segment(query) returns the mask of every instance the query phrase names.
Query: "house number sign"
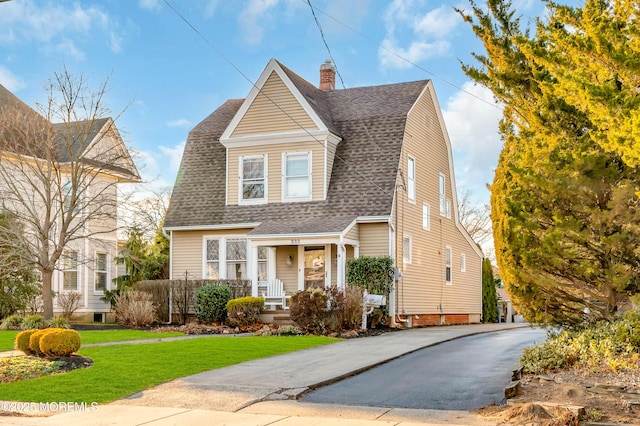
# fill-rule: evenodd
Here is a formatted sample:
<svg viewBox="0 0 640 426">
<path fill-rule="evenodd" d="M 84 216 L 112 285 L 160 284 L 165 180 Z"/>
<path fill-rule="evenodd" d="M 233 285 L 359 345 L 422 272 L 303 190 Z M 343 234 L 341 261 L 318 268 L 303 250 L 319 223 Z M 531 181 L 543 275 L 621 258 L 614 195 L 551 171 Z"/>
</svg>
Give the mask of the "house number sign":
<svg viewBox="0 0 640 426">
<path fill-rule="evenodd" d="M 291 242 L 291 244 L 296 245 L 300 243 L 300 240 L 298 239 L 292 239 Z"/>
</svg>

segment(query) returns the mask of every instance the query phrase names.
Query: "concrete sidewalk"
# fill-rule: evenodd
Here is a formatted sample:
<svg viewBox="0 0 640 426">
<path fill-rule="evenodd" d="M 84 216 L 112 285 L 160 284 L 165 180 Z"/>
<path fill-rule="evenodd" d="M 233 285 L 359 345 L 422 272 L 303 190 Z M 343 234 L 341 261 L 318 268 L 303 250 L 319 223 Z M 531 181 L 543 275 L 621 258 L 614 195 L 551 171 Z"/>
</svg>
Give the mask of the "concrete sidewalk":
<svg viewBox="0 0 640 426">
<path fill-rule="evenodd" d="M 114 425 L 151 424 L 155 425 L 203 423 L 210 424 L 275 424 L 279 425 L 306 424 L 324 425 L 333 424 L 357 425 L 366 424 L 453 424 L 476 425 L 489 424 L 467 412 L 445 412 L 437 410 L 417 410 L 314 404 L 298 402 L 294 400 L 307 391 L 368 369 L 419 349 L 465 336 L 522 327 L 527 324 L 479 324 L 413 329 L 388 333 L 379 336 L 346 340 L 333 344 L 248 362 L 179 379 L 151 388 L 125 399 L 99 407 L 95 410 L 78 408 L 46 418 L 0 417 L 0 424 L 31 425 L 48 425 L 105 424 Z"/>
</svg>

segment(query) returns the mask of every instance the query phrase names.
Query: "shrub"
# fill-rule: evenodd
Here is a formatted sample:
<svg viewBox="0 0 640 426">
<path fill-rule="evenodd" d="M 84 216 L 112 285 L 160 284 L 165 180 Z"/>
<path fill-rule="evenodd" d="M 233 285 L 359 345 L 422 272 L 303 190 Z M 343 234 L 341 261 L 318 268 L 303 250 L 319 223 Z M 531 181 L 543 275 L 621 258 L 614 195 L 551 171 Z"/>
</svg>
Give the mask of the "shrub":
<svg viewBox="0 0 640 426">
<path fill-rule="evenodd" d="M 70 292 L 65 292 L 59 293 L 57 297 L 58 303 L 62 309 L 62 314 L 65 319 L 69 321 L 74 312 L 78 309 L 82 296 L 79 292 L 72 291 Z"/>
<path fill-rule="evenodd" d="M 38 356 L 42 356 L 43 354 L 40 348 L 40 339 L 47 333 L 53 329 L 39 329 L 30 335 L 29 342 L 29 349 L 31 353 Z"/>
<path fill-rule="evenodd" d="M 47 327 L 54 328 L 69 329 L 70 327 L 69 323 L 65 317 L 56 317 L 47 321 Z"/>
<path fill-rule="evenodd" d="M 80 335 L 77 331 L 69 329 L 51 328 L 41 337 L 39 343 L 41 352 L 48 357 L 58 357 L 69 356 L 79 350 L 81 343 Z"/>
<path fill-rule="evenodd" d="M 152 296 L 144 292 L 136 290 L 126 290 L 117 295 L 115 301 L 115 306 L 116 320 L 121 324 L 136 327 L 145 327 L 150 325 L 155 321 L 154 308 L 152 301 Z"/>
<path fill-rule="evenodd" d="M 355 286 L 348 286 L 344 290 L 340 290 L 335 287 L 331 287 L 327 290 L 330 300 L 330 306 L 333 312 L 332 313 L 335 318 L 335 325 L 337 330 L 356 330 L 360 329 L 362 323 L 363 303 L 363 289 Z"/>
<path fill-rule="evenodd" d="M 233 299 L 228 301 L 226 306 L 227 312 L 227 321 L 230 325 L 235 326 L 244 327 L 254 325 L 259 322 L 261 313 L 264 306 L 264 299 L 261 297 L 244 297 L 242 298 Z"/>
<path fill-rule="evenodd" d="M 21 315 L 15 314 L 17 315 L 12 315 L 5 318 L 0 325 L 0 330 L 17 330 L 21 329 L 21 325 L 25 318 Z"/>
<path fill-rule="evenodd" d="M 231 292 L 228 286 L 223 286 L 213 285 L 209 284 L 199 288 L 196 293 L 195 310 L 198 320 L 203 323 L 209 323 L 216 322 L 223 323 L 227 315 L 227 311 L 226 307 L 227 303 L 231 298 Z"/>
<path fill-rule="evenodd" d="M 31 329 L 29 330 L 25 330 L 18 333 L 15 338 L 14 344 L 14 348 L 23 352 L 27 355 L 31 355 L 32 353 L 30 346 L 30 339 L 31 335 L 39 330 L 36 329 Z"/>
<path fill-rule="evenodd" d="M 330 330 L 330 321 L 331 311 L 328 304 L 329 298 L 323 288 L 312 287 L 306 290 L 294 293 L 291 298 L 290 311 L 290 318 L 299 327 L 306 332 L 317 334 L 324 334 Z"/>
<path fill-rule="evenodd" d="M 46 327 L 46 322 L 42 315 L 34 314 L 26 317 L 21 324 L 21 329 L 25 330 L 32 329 L 42 329 Z"/>
<path fill-rule="evenodd" d="M 284 324 L 286 325 L 282 325 L 277 329 L 277 333 L 279 336 L 294 335 L 298 335 L 302 334 L 302 332 L 297 326 L 289 324 Z"/>
</svg>

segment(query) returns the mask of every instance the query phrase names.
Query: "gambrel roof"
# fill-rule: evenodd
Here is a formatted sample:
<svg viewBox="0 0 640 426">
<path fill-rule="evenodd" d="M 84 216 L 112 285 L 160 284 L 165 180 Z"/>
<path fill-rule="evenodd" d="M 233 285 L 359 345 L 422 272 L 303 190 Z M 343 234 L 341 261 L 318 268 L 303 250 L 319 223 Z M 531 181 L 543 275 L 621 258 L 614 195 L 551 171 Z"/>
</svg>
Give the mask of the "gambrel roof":
<svg viewBox="0 0 640 426">
<path fill-rule="evenodd" d="M 187 141 L 165 221 L 165 228 L 203 228 L 235 224 L 260 223 L 249 235 L 320 234 L 341 232 L 359 216 L 391 216 L 407 114 L 427 85 L 428 80 L 342 90 L 322 91 L 276 61 L 272 61 L 292 84 L 297 96 L 305 101 L 329 132 L 342 139 L 337 147 L 326 198 L 322 201 L 274 203 L 255 205 L 226 205 L 226 150 L 220 139 L 243 106 L 245 99 L 228 100 L 190 131 Z"/>
</svg>

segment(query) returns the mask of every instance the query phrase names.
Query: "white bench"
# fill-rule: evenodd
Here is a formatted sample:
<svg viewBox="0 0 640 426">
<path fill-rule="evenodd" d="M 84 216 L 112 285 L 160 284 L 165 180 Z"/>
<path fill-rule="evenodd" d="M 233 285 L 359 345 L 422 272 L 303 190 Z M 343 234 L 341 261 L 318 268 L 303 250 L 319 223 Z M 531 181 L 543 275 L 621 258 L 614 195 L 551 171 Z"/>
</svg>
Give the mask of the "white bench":
<svg viewBox="0 0 640 426">
<path fill-rule="evenodd" d="M 285 310 L 290 309 L 287 305 L 287 300 L 291 297 L 286 294 L 284 290 L 282 280 L 276 279 L 266 283 L 266 290 L 262 294 L 264 301 L 265 308 L 272 310 L 276 310 L 279 306 Z"/>
</svg>

